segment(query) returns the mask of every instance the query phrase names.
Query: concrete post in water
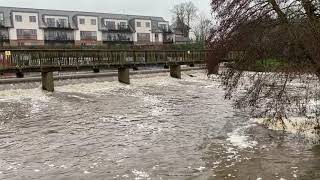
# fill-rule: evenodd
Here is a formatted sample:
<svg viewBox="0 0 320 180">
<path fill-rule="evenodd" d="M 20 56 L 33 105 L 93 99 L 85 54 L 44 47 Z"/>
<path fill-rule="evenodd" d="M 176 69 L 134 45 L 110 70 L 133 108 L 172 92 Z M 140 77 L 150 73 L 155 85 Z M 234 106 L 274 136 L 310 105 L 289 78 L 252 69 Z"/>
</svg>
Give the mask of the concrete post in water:
<svg viewBox="0 0 320 180">
<path fill-rule="evenodd" d="M 119 82 L 126 84 L 130 84 L 129 69 L 130 68 L 118 68 L 118 78 Z"/>
<path fill-rule="evenodd" d="M 22 72 L 17 72 L 16 75 L 17 78 L 24 78 L 24 73 Z"/>
<path fill-rule="evenodd" d="M 170 76 L 176 78 L 181 79 L 181 66 L 179 65 L 170 65 Z"/>
<path fill-rule="evenodd" d="M 42 78 L 42 89 L 47 91 L 52 92 L 54 91 L 54 85 L 53 72 L 41 72 Z"/>
<path fill-rule="evenodd" d="M 93 68 L 93 72 L 95 73 L 99 73 L 100 71 L 100 69 L 98 68 Z"/>
</svg>

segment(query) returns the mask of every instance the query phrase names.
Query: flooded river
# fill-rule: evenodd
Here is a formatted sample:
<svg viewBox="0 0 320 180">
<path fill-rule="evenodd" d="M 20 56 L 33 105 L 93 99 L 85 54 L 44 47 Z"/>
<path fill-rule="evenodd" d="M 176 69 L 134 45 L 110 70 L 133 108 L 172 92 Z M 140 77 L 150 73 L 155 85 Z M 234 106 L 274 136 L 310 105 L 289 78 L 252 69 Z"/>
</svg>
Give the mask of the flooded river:
<svg viewBox="0 0 320 180">
<path fill-rule="evenodd" d="M 0 180 L 29 180 L 33 179 L 54 180 L 79 180 L 132 179 L 139 180 L 150 179 L 197 180 L 232 179 L 249 180 L 320 179 L 320 147 L 309 143 L 294 135 L 269 130 L 253 122 L 246 113 L 233 108 L 232 102 L 224 99 L 224 93 L 217 80 L 209 80 L 203 71 L 183 72 L 183 80 L 170 78 L 167 73 L 148 75 L 137 75 L 133 77 L 131 85 L 124 85 L 119 83 L 111 78 L 76 80 L 68 80 L 56 82 L 56 90 L 53 94 L 41 91 L 39 83 L 31 83 L 12 85 L 1 85 L 0 90 Z"/>
</svg>

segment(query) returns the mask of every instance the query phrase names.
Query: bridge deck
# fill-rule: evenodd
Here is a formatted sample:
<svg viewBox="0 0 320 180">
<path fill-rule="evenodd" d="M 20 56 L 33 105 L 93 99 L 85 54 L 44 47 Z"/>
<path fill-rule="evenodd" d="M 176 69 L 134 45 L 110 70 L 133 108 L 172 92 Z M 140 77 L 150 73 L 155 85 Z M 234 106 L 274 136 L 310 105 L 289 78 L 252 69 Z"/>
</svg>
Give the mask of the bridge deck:
<svg viewBox="0 0 320 180">
<path fill-rule="evenodd" d="M 141 50 L 134 50 L 130 51 L 126 50 L 95 50 L 73 49 L 13 49 L 11 50 L 0 50 L 0 73 L 13 72 L 30 72 L 53 71 L 76 71 L 94 69 L 105 69 L 127 67 L 134 67 L 150 65 L 177 65 L 200 64 L 204 64 L 208 51 L 179 51 Z"/>
</svg>

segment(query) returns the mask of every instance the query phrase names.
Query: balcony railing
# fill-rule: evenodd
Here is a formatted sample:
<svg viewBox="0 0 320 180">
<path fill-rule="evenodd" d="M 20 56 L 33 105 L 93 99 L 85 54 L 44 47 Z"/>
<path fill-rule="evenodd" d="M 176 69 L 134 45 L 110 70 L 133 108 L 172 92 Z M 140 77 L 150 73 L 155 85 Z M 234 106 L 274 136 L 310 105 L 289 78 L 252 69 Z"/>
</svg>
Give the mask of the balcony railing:
<svg viewBox="0 0 320 180">
<path fill-rule="evenodd" d="M 7 41 L 9 41 L 9 36 L 4 34 L 0 34 L 0 42 Z"/>
<path fill-rule="evenodd" d="M 160 29 L 164 32 L 162 33 L 169 34 L 174 33 L 170 30 L 172 29 L 166 28 L 162 28 Z"/>
<path fill-rule="evenodd" d="M 130 25 L 121 25 L 119 24 L 115 26 L 108 26 L 104 24 L 104 26 L 103 24 L 104 30 L 111 32 L 131 32 L 131 30 L 129 26 Z"/>
<path fill-rule="evenodd" d="M 133 36 L 129 34 L 123 33 L 103 33 L 102 38 L 103 41 L 116 42 L 129 42 L 133 41 Z"/>
<path fill-rule="evenodd" d="M 37 35 L 31 35 L 27 34 L 25 35 L 17 35 L 17 39 L 20 40 L 37 40 Z"/>
<path fill-rule="evenodd" d="M 0 27 L 5 27 L 5 23 L 4 20 L 0 20 Z"/>
<path fill-rule="evenodd" d="M 165 44 L 173 44 L 174 43 L 173 39 L 164 39 L 163 42 Z"/>
<path fill-rule="evenodd" d="M 121 42 L 119 41 L 124 42 L 129 42 L 133 41 L 132 38 L 104 38 L 103 41 L 117 42 Z"/>
<path fill-rule="evenodd" d="M 81 38 L 79 39 L 84 40 L 93 41 L 97 41 L 97 36 L 81 36 Z"/>
<path fill-rule="evenodd" d="M 70 23 L 53 22 L 47 22 L 46 25 L 47 23 L 47 28 L 62 29 L 69 29 L 71 28 Z"/>
<path fill-rule="evenodd" d="M 48 41 L 74 41 L 74 37 L 66 35 L 65 36 L 57 35 L 45 35 L 45 40 Z"/>
</svg>

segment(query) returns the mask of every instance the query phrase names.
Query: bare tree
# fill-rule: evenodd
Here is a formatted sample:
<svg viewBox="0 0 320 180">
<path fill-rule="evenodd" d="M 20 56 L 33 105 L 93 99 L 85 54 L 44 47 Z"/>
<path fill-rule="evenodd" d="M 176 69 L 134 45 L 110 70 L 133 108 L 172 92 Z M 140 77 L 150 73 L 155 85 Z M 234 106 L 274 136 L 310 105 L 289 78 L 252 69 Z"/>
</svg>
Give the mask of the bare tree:
<svg viewBox="0 0 320 180">
<path fill-rule="evenodd" d="M 222 72 L 222 76 L 223 84 L 226 89 L 226 98 L 236 97 L 236 106 L 251 109 L 252 115 L 257 116 L 269 117 L 271 121 L 280 122 L 292 115 L 303 115 L 309 118 L 310 112 L 307 111 L 311 100 L 316 100 L 320 98 L 319 88 L 309 88 L 313 86 L 319 87 L 320 77 L 320 1 L 316 0 L 259 0 L 255 1 L 249 0 L 212 0 L 212 9 L 217 21 L 217 27 L 213 29 L 209 39 L 208 47 L 213 50 L 212 56 L 208 60 L 209 73 L 213 73 L 216 67 L 222 59 L 227 59 L 231 56 L 234 61 L 232 67 Z M 268 67 L 264 62 L 274 58 L 280 65 Z M 319 129 L 319 116 L 320 114 L 316 108 L 313 114 L 316 115 L 315 128 Z M 259 63 L 261 64 L 262 69 L 256 68 Z M 248 70 L 255 72 L 247 73 Z"/>
<path fill-rule="evenodd" d="M 190 27 L 191 27 L 191 23 L 197 16 L 198 10 L 196 6 L 190 1 L 185 3 L 184 3 L 186 18 L 186 25 Z"/>
<path fill-rule="evenodd" d="M 210 35 L 210 31 L 212 27 L 212 21 L 207 17 L 203 14 L 202 14 L 200 15 L 199 15 L 198 19 L 193 29 L 193 32 L 195 36 L 197 42 L 201 43 L 205 43 L 207 39 L 208 39 Z"/>
<path fill-rule="evenodd" d="M 192 21 L 197 17 L 198 10 L 196 6 L 190 1 L 188 2 L 187 2 L 175 5 L 171 11 L 173 14 L 173 18 L 175 22 L 177 25 L 178 26 L 182 27 L 186 34 L 189 29 L 191 26 Z"/>
</svg>

